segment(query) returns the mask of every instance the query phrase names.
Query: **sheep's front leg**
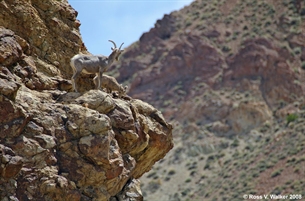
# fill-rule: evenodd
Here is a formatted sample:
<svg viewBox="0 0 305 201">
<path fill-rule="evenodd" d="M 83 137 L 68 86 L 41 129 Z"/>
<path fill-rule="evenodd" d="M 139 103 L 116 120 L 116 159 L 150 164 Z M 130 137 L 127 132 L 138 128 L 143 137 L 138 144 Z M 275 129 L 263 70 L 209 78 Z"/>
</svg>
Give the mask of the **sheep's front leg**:
<svg viewBox="0 0 305 201">
<path fill-rule="evenodd" d="M 93 79 L 93 81 L 97 90 L 98 87 L 98 74 L 96 74 L 96 75 Z"/>
<path fill-rule="evenodd" d="M 100 88 L 100 84 L 101 86 L 99 79 L 100 81 L 99 74 L 100 73 L 96 73 L 96 75 L 93 79 L 94 85 L 95 83 L 95 88 L 98 89 Z"/>
<path fill-rule="evenodd" d="M 94 78 L 94 81 L 93 79 L 95 86 L 96 84 L 96 89 L 101 89 L 102 77 L 103 72 L 99 72 L 99 74 L 98 72 Z"/>
</svg>

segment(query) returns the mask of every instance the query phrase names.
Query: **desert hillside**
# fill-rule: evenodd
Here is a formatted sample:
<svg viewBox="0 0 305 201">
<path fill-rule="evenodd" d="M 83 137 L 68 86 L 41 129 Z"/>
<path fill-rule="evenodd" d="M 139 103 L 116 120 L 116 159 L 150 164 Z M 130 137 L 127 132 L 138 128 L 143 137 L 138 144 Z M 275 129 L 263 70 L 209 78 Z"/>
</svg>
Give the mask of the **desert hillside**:
<svg viewBox="0 0 305 201">
<path fill-rule="evenodd" d="M 72 70 L 70 66 L 70 59 L 77 53 L 88 54 L 80 36 L 79 29 L 80 23 L 76 18 L 78 13 L 68 4 L 67 0 L 50 0 L 46 1 L 34 0 L 2 0 L 0 4 L 0 201 L 7 201 L 92 201 L 143 200 L 139 179 L 147 171 L 173 147 L 172 126 L 166 122 L 160 111 L 147 103 L 118 92 L 118 85 L 104 85 L 105 90 L 96 90 L 92 81 L 93 75 L 82 75 L 77 81 L 80 93 L 73 91 L 71 83 Z"/>
<path fill-rule="evenodd" d="M 220 0 L 198 0 L 179 11 L 164 15 L 149 32 L 143 34 L 140 39 L 129 47 L 118 64 L 113 66 L 111 74 L 117 77 L 118 81 L 129 85 L 129 95 L 146 101 L 161 110 L 165 117 L 174 127 L 173 134 L 175 146 L 166 157 L 155 165 L 152 171 L 144 175 L 142 182 L 144 197 L 148 200 L 199 200 L 244 200 L 243 195 L 260 195 L 267 194 L 286 195 L 293 194 L 305 196 L 305 123 L 305 102 L 304 98 L 305 76 L 305 2 L 300 0 Z"/>
</svg>

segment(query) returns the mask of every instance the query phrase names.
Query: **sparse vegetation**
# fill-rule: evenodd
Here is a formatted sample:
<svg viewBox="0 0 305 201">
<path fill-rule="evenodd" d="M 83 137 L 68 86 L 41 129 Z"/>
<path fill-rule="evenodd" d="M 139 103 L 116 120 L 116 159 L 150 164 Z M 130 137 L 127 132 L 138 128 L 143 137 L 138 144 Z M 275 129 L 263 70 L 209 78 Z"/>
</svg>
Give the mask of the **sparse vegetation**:
<svg viewBox="0 0 305 201">
<path fill-rule="evenodd" d="M 256 194 L 258 182 L 274 193 L 289 192 L 301 192 L 305 187 L 305 182 L 291 180 L 271 187 L 269 183 L 261 182 L 267 179 L 285 181 L 289 175 L 301 177 L 305 176 L 303 169 L 305 162 L 304 152 L 305 142 L 305 108 L 303 102 L 298 100 L 298 95 L 291 95 L 291 97 L 280 97 L 275 105 L 267 95 L 266 80 L 258 71 L 252 70 L 256 72 L 250 77 L 232 77 L 232 86 L 226 86 L 226 78 L 221 77 L 216 87 L 209 84 L 211 78 L 216 80 L 216 76 L 208 76 L 206 81 L 199 75 L 195 78 L 186 78 L 197 84 L 191 85 L 186 84 L 185 80 L 178 82 L 171 90 L 179 95 L 179 101 L 161 105 L 165 107 L 189 103 L 196 106 L 196 110 L 192 111 L 195 117 L 186 118 L 181 127 L 175 131 L 177 141 L 182 147 L 179 152 L 173 151 L 169 171 L 164 175 L 159 174 L 159 178 L 165 178 L 168 184 L 172 182 L 179 185 L 179 193 L 170 195 L 177 200 L 241 200 L 241 195 L 249 193 Z M 284 0 L 275 4 L 271 1 L 260 0 L 230 1 L 208 1 L 202 0 L 192 2 L 192 8 L 182 11 L 183 15 L 178 15 L 184 23 L 179 22 L 181 29 L 188 30 L 187 34 L 197 34 L 210 45 L 218 50 L 225 60 L 234 59 L 242 50 L 251 52 L 251 47 L 243 45 L 253 39 L 267 39 L 257 42 L 267 46 L 274 45 L 281 52 L 279 56 L 288 55 L 284 59 L 290 69 L 294 69 L 295 80 L 291 83 L 301 87 L 304 83 L 299 77 L 305 73 L 299 69 L 305 70 L 304 49 L 298 42 L 298 37 L 302 37 L 302 23 L 305 19 L 305 9 L 297 11 L 295 4 L 290 0 Z M 268 120 L 247 132 L 237 135 L 230 130 L 228 136 L 220 131 L 216 135 L 215 128 L 210 126 L 217 121 L 221 121 L 231 129 L 235 125 L 227 119 L 231 115 L 230 111 L 236 107 L 242 102 L 248 104 L 254 101 L 263 102 L 267 104 L 272 116 Z M 277 112 L 290 106 L 294 100 L 300 104 L 292 106 L 301 110 L 285 116 L 277 117 Z M 229 107 L 221 120 L 215 118 L 221 110 L 221 108 Z M 274 86 L 274 96 L 282 91 Z M 253 62 L 260 62 L 257 55 L 253 55 Z M 267 97 L 260 97 L 261 90 L 266 93 L 261 95 Z M 255 90 L 249 89 L 248 85 L 256 88 Z M 245 117 L 238 121 L 248 121 Z M 272 43 L 266 44 L 270 38 Z M 266 57 L 261 59 L 265 61 L 268 62 Z M 165 96 L 162 101 L 167 101 Z M 244 66 L 249 65 L 245 61 Z M 195 126 L 189 126 L 194 122 Z M 195 8 L 200 9 L 199 13 Z M 225 66 L 224 71 L 229 67 Z M 206 61 L 205 57 L 202 61 Z M 280 70 L 279 66 L 276 70 Z"/>
</svg>

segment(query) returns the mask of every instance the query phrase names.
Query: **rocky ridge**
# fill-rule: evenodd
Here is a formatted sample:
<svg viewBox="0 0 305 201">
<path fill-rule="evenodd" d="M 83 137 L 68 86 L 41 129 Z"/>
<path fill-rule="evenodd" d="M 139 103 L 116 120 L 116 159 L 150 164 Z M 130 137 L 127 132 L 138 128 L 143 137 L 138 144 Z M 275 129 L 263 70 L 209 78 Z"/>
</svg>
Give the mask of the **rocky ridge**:
<svg viewBox="0 0 305 201">
<path fill-rule="evenodd" d="M 48 2 L 19 0 L 17 1 L 6 0 L 0 2 L 0 158 L 0 200 L 130 200 L 143 200 L 138 179 L 146 172 L 173 147 L 172 136 L 172 126 L 166 122 L 161 113 L 149 104 L 137 99 L 129 98 L 120 98 L 99 90 L 87 90 L 94 87 L 91 79 L 87 76 L 79 81 L 82 93 L 71 92 L 71 83 L 69 79 L 72 75 L 69 63 L 72 56 L 80 52 L 87 53 L 78 30 L 80 23 L 76 20 L 77 12 L 65 1 L 46 1 Z"/>
</svg>

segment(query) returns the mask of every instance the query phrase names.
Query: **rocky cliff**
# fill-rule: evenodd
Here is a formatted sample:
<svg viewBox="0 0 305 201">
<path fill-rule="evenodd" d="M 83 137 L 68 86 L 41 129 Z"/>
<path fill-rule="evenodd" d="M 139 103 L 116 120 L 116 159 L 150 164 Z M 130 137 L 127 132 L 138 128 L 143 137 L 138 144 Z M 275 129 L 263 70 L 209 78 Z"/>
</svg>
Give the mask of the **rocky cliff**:
<svg viewBox="0 0 305 201">
<path fill-rule="evenodd" d="M 71 92 L 71 84 L 69 79 L 72 74 L 69 64 L 71 57 L 80 52 L 87 53 L 79 33 L 80 22 L 76 20 L 77 12 L 65 1 L 5 0 L 0 2 L 0 134 L 0 196 L 1 200 L 117 200 L 143 200 L 138 179 L 146 172 L 173 147 L 172 136 L 172 126 L 166 122 L 161 113 L 149 104 L 138 99 L 126 98 L 119 98 L 105 92 L 97 90 L 89 90 L 93 84 L 88 75 L 79 80 L 83 93 Z"/>
</svg>

